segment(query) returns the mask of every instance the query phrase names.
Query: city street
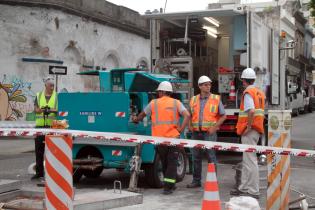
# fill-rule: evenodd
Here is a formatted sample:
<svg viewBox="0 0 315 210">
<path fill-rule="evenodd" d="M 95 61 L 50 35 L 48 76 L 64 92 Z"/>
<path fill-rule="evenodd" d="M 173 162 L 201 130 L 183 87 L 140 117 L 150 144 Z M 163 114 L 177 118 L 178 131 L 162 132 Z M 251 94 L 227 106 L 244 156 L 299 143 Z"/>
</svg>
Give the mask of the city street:
<svg viewBox="0 0 315 210">
<path fill-rule="evenodd" d="M 315 13 L 315 0 L 223 0 L 173 1 L 77 0 L 0 0 L 0 210 L 13 208 L 96 210 L 104 209 L 157 210 L 252 210 L 251 204 L 265 210 L 283 210 L 304 209 L 305 202 L 315 208 Z M 215 150 L 216 160 L 210 152 L 211 161 L 216 163 L 214 172 L 206 157 L 201 157 L 195 148 Z M 239 200 L 238 207 L 228 205 L 233 197 L 229 194 L 251 196 L 259 202 L 234 197 L 232 204 Z M 45 152 L 45 168 L 40 163 Z M 38 163 L 35 174 L 35 158 Z"/>
<path fill-rule="evenodd" d="M 0 141 L 0 179 L 17 179 L 22 180 L 25 186 L 35 186 L 36 182 L 30 182 L 31 175 L 27 174 L 27 167 L 35 160 L 34 156 L 33 139 L 10 139 L 2 138 Z M 144 200 L 143 204 L 134 206 L 119 208 L 122 209 L 166 209 L 200 209 L 203 193 L 203 188 L 191 189 L 187 189 L 186 186 L 192 179 L 192 175 L 186 175 L 184 182 L 178 183 L 176 192 L 169 196 L 160 195 L 162 189 L 150 189 L 141 177 L 139 185 L 144 196 Z M 301 192 L 308 196 L 308 203 L 315 203 L 310 197 L 315 197 L 315 189 L 314 191 L 315 181 L 313 178 L 315 174 L 315 164 L 313 159 L 309 158 L 299 158 L 293 157 L 291 166 L 292 170 L 291 179 L 291 189 Z M 293 118 L 292 143 L 292 148 L 312 149 L 314 144 L 314 133 L 313 129 L 315 116 L 315 113 L 310 113 Z M 230 197 L 229 192 L 233 187 L 234 183 L 234 176 L 235 172 L 232 168 L 232 165 L 240 161 L 242 157 L 238 154 L 227 153 L 225 154 L 219 153 L 219 159 L 220 163 L 218 169 L 218 176 L 220 192 L 220 197 L 223 204 L 228 201 Z M 114 170 L 104 170 L 102 176 L 97 179 L 91 179 L 83 178 L 79 184 L 75 185 L 76 190 L 87 191 L 94 189 L 112 189 L 114 180 L 120 180 L 125 188 L 128 186 L 129 178 L 127 174 Z M 266 190 L 261 190 L 260 206 L 265 208 Z M 295 192 L 291 191 L 291 200 L 299 195 Z M 204 161 L 204 170 L 207 164 Z M 261 185 L 266 185 L 266 183 L 261 183 Z"/>
</svg>

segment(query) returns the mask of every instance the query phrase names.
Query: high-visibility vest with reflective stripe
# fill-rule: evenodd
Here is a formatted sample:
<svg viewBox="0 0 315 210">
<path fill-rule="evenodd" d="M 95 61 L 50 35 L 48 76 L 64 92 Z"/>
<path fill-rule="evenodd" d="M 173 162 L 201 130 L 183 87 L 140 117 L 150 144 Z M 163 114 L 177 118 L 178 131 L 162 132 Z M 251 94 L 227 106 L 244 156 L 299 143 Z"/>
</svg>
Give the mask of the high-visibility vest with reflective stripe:
<svg viewBox="0 0 315 210">
<path fill-rule="evenodd" d="M 215 94 L 211 94 L 208 98 L 208 99 L 204 107 L 203 115 L 202 119 L 202 123 L 203 124 L 199 125 L 200 102 L 200 95 L 195 96 L 191 98 L 190 103 L 190 108 L 192 116 L 191 120 L 192 126 L 194 131 L 205 131 L 209 130 L 210 127 L 216 125 L 219 115 L 218 113 L 220 101 L 220 96 Z"/>
<path fill-rule="evenodd" d="M 152 113 L 151 117 L 152 121 L 152 136 L 167 137 L 171 137 L 175 138 L 179 137 L 180 134 L 177 129 L 178 129 L 179 122 L 180 116 L 179 111 L 180 103 L 178 100 L 165 96 L 158 99 L 154 99 L 151 103 L 151 109 Z"/>
<path fill-rule="evenodd" d="M 247 128 L 248 122 L 248 112 L 244 112 L 244 98 L 245 94 L 251 94 L 249 95 L 253 98 L 255 109 L 254 118 L 251 127 L 261 134 L 264 133 L 264 117 L 265 99 L 265 95 L 262 91 L 255 87 L 250 87 L 252 88 L 247 88 L 243 93 L 243 94 L 240 106 L 240 110 L 236 127 L 238 135 L 242 135 L 246 128 Z"/>
<path fill-rule="evenodd" d="M 37 96 L 37 104 L 39 108 L 47 106 L 51 108 L 52 109 L 56 109 L 57 107 L 57 95 L 55 91 L 54 90 L 48 102 L 46 100 L 45 93 L 44 91 L 42 92 L 37 93 L 36 98 Z M 36 113 L 36 118 L 35 123 L 36 121 L 36 126 L 45 126 L 44 118 L 43 113 Z M 52 121 L 56 119 L 56 115 L 55 113 L 51 113 L 48 116 L 47 120 L 46 118 L 46 124 L 47 126 L 51 126 L 52 125 Z"/>
</svg>

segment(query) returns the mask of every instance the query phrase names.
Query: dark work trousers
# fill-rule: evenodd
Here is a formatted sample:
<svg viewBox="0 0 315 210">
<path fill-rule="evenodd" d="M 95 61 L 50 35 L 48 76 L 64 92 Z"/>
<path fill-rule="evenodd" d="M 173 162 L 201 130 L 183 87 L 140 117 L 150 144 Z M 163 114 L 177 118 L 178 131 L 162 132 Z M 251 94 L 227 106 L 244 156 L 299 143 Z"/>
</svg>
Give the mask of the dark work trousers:
<svg viewBox="0 0 315 210">
<path fill-rule="evenodd" d="M 36 174 L 40 176 L 43 176 L 44 174 L 44 164 L 43 166 L 44 161 L 45 143 L 45 137 L 44 135 L 40 135 L 35 138 L 35 146 L 36 164 Z"/>
<path fill-rule="evenodd" d="M 159 147 L 158 145 L 158 152 L 160 156 L 162 162 L 164 177 L 164 189 L 171 189 L 175 186 L 177 173 L 177 164 L 179 152 L 178 148 L 177 148 L 173 146 L 165 146 L 160 145 Z"/>
<path fill-rule="evenodd" d="M 193 164 L 194 168 L 193 173 L 193 182 L 200 184 L 201 180 L 202 168 L 202 163 L 203 153 L 206 152 L 208 163 L 212 163 L 217 164 L 217 162 L 216 155 L 214 150 L 205 149 L 193 148 Z M 192 137 L 192 139 L 196 140 L 213 141 L 217 141 L 217 135 L 216 133 L 211 135 L 208 134 L 208 132 L 193 132 Z"/>
</svg>

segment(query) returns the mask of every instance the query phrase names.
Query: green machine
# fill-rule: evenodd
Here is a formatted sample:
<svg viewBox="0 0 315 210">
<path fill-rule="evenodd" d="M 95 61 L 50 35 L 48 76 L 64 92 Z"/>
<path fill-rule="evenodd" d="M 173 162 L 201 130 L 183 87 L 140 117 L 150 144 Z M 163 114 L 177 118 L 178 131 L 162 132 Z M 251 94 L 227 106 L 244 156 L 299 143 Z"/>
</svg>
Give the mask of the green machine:
<svg viewBox="0 0 315 210">
<path fill-rule="evenodd" d="M 184 104 L 188 105 L 190 85 L 188 80 L 179 79 L 171 75 L 154 74 L 143 71 L 139 71 L 135 68 L 122 68 L 103 71 L 90 71 L 78 73 L 82 75 L 98 76 L 100 83 L 100 92 L 59 93 L 58 98 L 59 112 L 68 113 L 58 118 L 68 120 L 70 126 L 69 129 L 108 132 L 115 132 L 128 134 L 147 135 L 151 135 L 151 120 L 147 117 L 141 122 L 135 125 L 131 120 L 132 115 L 138 115 L 151 100 L 157 97 L 156 90 L 160 82 L 165 81 L 170 81 L 175 89 L 173 97 L 181 100 Z M 104 168 L 114 168 L 122 170 L 131 174 L 130 189 L 136 188 L 136 176 L 143 170 L 148 184 L 152 187 L 162 187 L 163 183 L 163 172 L 161 159 L 155 149 L 155 145 L 149 144 L 140 145 L 135 143 L 125 142 L 99 142 L 94 139 L 84 138 L 76 138 L 73 145 L 74 181 L 79 181 L 82 176 L 93 178 L 100 176 Z M 185 152 L 183 149 L 179 155 L 177 173 L 177 180 L 180 181 L 184 178 L 186 170 L 186 157 Z"/>
</svg>

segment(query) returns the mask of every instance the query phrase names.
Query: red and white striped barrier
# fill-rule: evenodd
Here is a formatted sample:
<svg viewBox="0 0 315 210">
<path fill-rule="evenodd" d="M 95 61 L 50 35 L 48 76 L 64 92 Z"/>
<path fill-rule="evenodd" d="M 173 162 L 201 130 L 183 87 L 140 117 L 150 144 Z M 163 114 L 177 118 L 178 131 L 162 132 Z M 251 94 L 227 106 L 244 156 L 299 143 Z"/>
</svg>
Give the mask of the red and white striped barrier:
<svg viewBox="0 0 315 210">
<path fill-rule="evenodd" d="M 126 116 L 126 113 L 124 112 L 116 112 L 115 115 L 115 117 L 120 117 L 121 118 Z"/>
<path fill-rule="evenodd" d="M 89 139 L 88 144 L 100 144 L 103 142 L 115 141 L 117 142 L 140 143 L 160 144 L 173 146 L 177 146 L 189 148 L 204 148 L 217 150 L 222 151 L 245 152 L 252 152 L 266 154 L 273 154 L 288 155 L 306 157 L 315 157 L 315 150 L 307 150 L 287 148 L 274 147 L 266 146 L 259 146 L 240 144 L 236 144 L 219 142 L 203 141 L 199 140 L 177 139 L 173 139 L 167 138 L 138 135 L 115 133 L 72 130 L 48 129 L 0 129 L 0 136 L 26 136 L 49 135 L 71 135 L 75 137 L 90 138 L 93 138 L 94 140 Z M 74 144 L 86 144 L 88 141 L 81 141 L 79 138 L 74 140 Z"/>
<path fill-rule="evenodd" d="M 51 136 L 49 135 L 45 137 L 45 179 L 46 183 L 45 188 L 45 202 L 47 210 L 59 209 L 68 210 L 73 210 L 73 191 L 72 168 L 72 137 L 70 136 L 57 135 Z"/>
<path fill-rule="evenodd" d="M 59 113 L 58 111 L 58 115 L 64 117 L 68 116 L 68 112 L 66 111 L 60 111 Z"/>
</svg>

